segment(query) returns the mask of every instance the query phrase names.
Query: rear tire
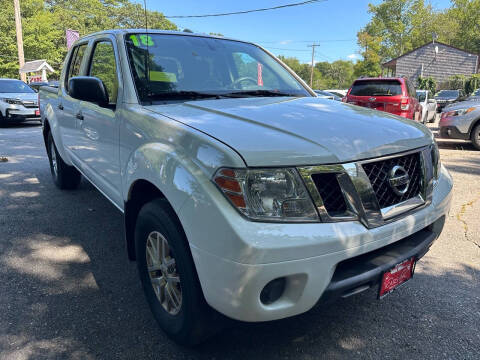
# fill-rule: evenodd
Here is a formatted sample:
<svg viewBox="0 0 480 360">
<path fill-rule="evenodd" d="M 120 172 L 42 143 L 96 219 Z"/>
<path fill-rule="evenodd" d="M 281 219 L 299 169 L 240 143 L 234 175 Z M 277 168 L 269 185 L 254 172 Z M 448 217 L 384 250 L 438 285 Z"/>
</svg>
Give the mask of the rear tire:
<svg viewBox="0 0 480 360">
<path fill-rule="evenodd" d="M 222 316 L 209 306 L 205 301 L 197 275 L 186 237 L 181 226 L 167 201 L 163 199 L 156 199 L 146 205 L 141 209 L 137 219 L 135 230 L 135 245 L 137 265 L 146 298 L 155 319 L 166 334 L 178 344 L 190 346 L 198 344 L 214 334 L 219 328 L 219 320 Z"/>
<path fill-rule="evenodd" d="M 77 188 L 80 183 L 81 179 L 81 175 L 79 171 L 72 166 L 67 165 L 63 160 L 58 152 L 51 133 L 49 131 L 47 141 L 47 152 L 49 160 L 52 177 L 55 184 L 58 188 L 63 189 L 73 189 Z"/>
<path fill-rule="evenodd" d="M 474 128 L 471 133 L 471 139 L 472 143 L 477 150 L 480 150 L 480 123 L 474 127 Z"/>
</svg>

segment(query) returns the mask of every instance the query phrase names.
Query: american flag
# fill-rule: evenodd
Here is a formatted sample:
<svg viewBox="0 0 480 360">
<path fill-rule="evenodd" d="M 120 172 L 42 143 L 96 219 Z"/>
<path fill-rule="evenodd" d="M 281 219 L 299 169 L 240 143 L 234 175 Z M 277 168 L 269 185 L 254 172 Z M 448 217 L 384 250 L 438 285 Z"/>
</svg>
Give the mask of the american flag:
<svg viewBox="0 0 480 360">
<path fill-rule="evenodd" d="M 71 49 L 70 48 L 73 44 L 79 37 L 80 36 L 78 31 L 67 29 L 66 32 L 66 37 L 67 49 Z"/>
</svg>

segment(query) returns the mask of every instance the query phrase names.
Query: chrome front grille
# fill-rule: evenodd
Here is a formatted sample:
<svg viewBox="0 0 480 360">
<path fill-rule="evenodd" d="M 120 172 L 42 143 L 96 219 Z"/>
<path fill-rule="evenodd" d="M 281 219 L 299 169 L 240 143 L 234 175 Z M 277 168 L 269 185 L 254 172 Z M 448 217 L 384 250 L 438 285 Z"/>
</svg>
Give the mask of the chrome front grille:
<svg viewBox="0 0 480 360">
<path fill-rule="evenodd" d="M 316 206 L 322 221 L 327 222 L 358 220 L 369 228 L 380 226 L 414 209 L 428 205 L 431 201 L 433 172 L 430 146 L 420 149 L 375 159 L 343 164 L 303 167 L 298 169 L 309 191 Z"/>
<path fill-rule="evenodd" d="M 414 153 L 398 157 L 391 158 L 384 160 L 369 162 L 362 165 L 365 172 L 369 179 L 375 193 L 380 208 L 385 208 L 405 201 L 421 194 L 422 176 L 420 157 L 420 153 Z M 395 193 L 390 186 L 389 181 L 390 171 L 396 166 L 401 166 L 407 171 L 410 181 L 406 192 L 400 195 Z"/>
</svg>

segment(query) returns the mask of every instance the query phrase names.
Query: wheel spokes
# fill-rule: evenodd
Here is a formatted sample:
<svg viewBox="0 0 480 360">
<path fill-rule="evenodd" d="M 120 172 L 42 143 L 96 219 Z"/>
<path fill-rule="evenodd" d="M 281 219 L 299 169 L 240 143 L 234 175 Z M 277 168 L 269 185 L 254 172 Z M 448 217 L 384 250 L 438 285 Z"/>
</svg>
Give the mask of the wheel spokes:
<svg viewBox="0 0 480 360">
<path fill-rule="evenodd" d="M 149 234 L 146 244 L 146 254 L 147 268 L 151 283 L 158 300 L 164 309 L 169 313 L 173 315 L 177 314 L 181 310 L 182 300 L 181 281 L 176 269 L 176 263 L 175 259 L 172 255 L 167 239 L 160 233 L 155 231 Z"/>
</svg>

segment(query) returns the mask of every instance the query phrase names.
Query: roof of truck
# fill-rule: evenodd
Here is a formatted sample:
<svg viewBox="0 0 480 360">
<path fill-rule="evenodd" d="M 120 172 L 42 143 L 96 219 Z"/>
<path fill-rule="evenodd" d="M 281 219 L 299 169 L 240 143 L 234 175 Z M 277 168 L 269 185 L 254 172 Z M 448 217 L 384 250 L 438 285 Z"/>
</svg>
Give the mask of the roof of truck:
<svg viewBox="0 0 480 360">
<path fill-rule="evenodd" d="M 135 28 L 131 29 L 115 29 L 105 30 L 85 35 L 79 38 L 84 39 L 90 37 L 102 34 L 122 35 L 128 33 L 143 33 L 158 34 L 177 35 L 188 36 L 201 37 L 205 37 L 235 41 L 253 44 L 252 42 L 231 38 L 203 33 L 197 33 L 182 31 L 167 30 L 163 30 L 140 28 Z"/>
</svg>

